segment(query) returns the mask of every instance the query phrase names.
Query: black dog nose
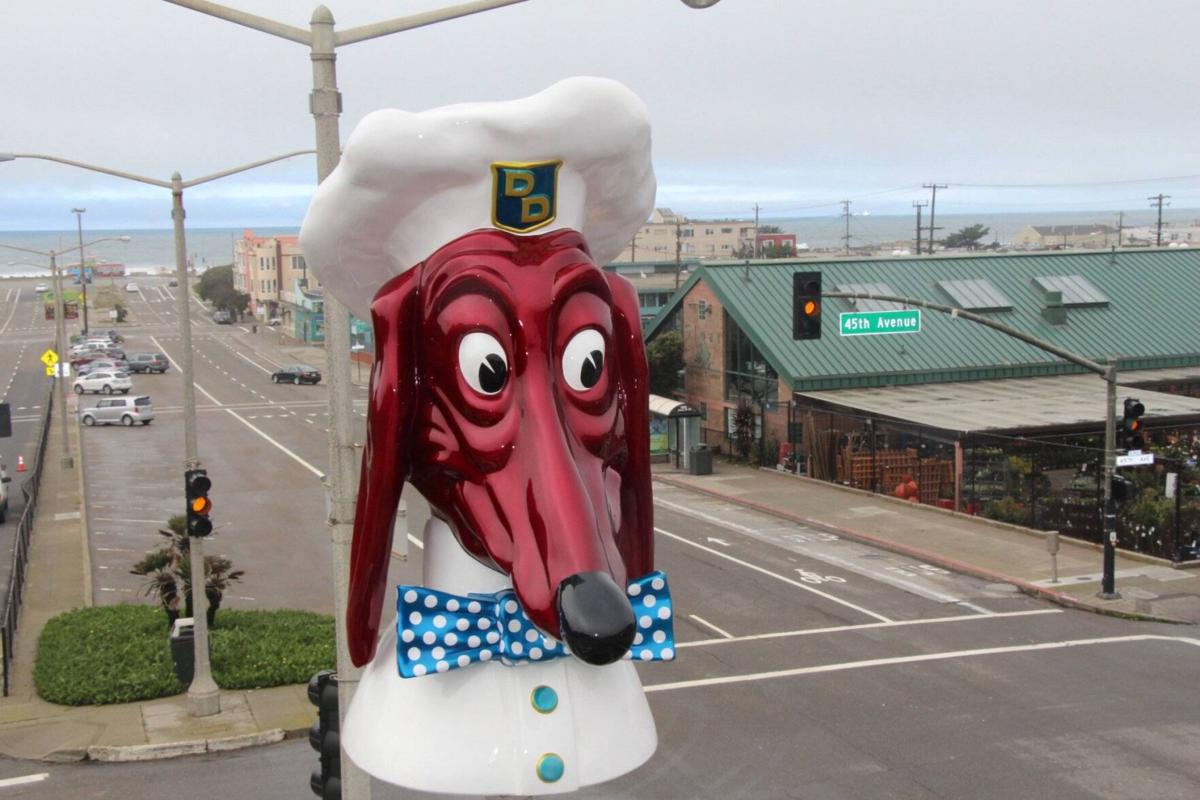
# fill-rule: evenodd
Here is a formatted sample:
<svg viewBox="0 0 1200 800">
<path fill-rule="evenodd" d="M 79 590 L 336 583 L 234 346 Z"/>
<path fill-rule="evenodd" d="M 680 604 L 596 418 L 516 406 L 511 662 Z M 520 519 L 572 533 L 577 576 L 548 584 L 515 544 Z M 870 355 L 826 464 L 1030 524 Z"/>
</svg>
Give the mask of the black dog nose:
<svg viewBox="0 0 1200 800">
<path fill-rule="evenodd" d="M 558 609 L 561 632 L 564 640 L 573 654 L 589 664 L 604 665 L 618 660 L 630 649 L 635 633 L 635 616 L 626 595 L 607 573 L 595 571 L 575 574 L 563 580 L 558 591 Z"/>
</svg>

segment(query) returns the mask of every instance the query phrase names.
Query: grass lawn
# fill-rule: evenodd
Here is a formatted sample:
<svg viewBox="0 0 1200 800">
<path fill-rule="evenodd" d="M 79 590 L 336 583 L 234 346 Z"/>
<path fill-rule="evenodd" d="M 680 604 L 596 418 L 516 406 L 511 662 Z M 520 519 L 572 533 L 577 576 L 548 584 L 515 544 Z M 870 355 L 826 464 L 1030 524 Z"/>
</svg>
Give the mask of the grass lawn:
<svg viewBox="0 0 1200 800">
<path fill-rule="evenodd" d="M 34 676 L 37 693 L 47 701 L 71 706 L 128 702 L 178 694 L 186 690 L 174 676 L 164 610 L 148 605 L 120 605 L 71 610 L 48 621 L 39 640 Z M 333 667 L 336 661 L 333 617 L 301 611 L 249 611 L 220 609 L 209 637 L 213 679 L 223 689 L 261 688 L 307 682 L 314 672 Z"/>
</svg>

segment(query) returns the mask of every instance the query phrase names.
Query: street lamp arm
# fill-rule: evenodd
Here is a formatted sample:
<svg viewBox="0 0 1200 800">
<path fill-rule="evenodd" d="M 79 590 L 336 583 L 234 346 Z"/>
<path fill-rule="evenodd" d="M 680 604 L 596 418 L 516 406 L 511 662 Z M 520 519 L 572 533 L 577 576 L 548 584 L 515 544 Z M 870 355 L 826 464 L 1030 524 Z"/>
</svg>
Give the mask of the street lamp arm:
<svg viewBox="0 0 1200 800">
<path fill-rule="evenodd" d="M 78 245 L 60 250 L 48 251 L 40 251 L 8 244 L 0 243 L 0 248 L 15 250 L 45 257 L 49 257 L 66 254 L 82 248 Z M 86 248 L 99 243 L 109 241 L 130 241 L 129 237 L 106 237 L 85 243 L 82 247 Z"/>
<path fill-rule="evenodd" d="M 1107 379 L 1109 375 L 1109 367 L 1059 347 L 1051 343 L 1012 327 L 966 310 L 913 298 L 869 292 L 824 292 L 824 297 L 856 299 L 870 299 L 898 303 L 904 305 L 921 307 L 959 317 L 986 326 L 1078 365 Z"/>
<path fill-rule="evenodd" d="M 335 41 L 337 46 L 345 45 L 442 22 L 523 2 L 527 0 L 478 0 L 458 5 L 347 29 L 335 33 Z"/>
<path fill-rule="evenodd" d="M 312 45 L 312 36 L 307 30 L 238 10 L 205 0 L 165 0 L 167 2 L 222 19 L 272 35 L 308 46 Z"/>
<path fill-rule="evenodd" d="M 181 182 L 181 188 L 188 188 L 214 180 L 300 155 L 316 154 L 314 149 L 295 151 L 232 168 L 215 173 L 199 178 Z M 170 187 L 169 182 L 166 186 Z"/>
<path fill-rule="evenodd" d="M 51 161 L 109 175 L 165 188 L 171 188 L 170 182 L 160 180 L 139 175 L 63 158 L 43 154 L 21 153 L 11 153 L 12 159 L 34 159 Z"/>
</svg>

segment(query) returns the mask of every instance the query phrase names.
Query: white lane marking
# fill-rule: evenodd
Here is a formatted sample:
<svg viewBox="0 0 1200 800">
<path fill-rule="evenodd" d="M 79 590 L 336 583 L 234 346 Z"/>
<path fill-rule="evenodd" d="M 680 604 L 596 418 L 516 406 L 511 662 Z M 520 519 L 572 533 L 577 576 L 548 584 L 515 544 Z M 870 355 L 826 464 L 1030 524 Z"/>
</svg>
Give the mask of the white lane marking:
<svg viewBox="0 0 1200 800">
<path fill-rule="evenodd" d="M 887 573 L 865 568 L 845 559 L 826 554 L 815 557 L 824 562 L 833 564 L 878 582 L 890 585 L 915 595 L 941 603 L 960 605 L 982 615 L 989 615 L 993 613 L 987 609 L 969 602 L 961 598 L 932 589 L 903 579 Z"/>
<path fill-rule="evenodd" d="M 735 637 L 723 629 L 694 614 L 689 614 L 688 617 L 705 627 L 706 627 L 728 640 L 734 639 Z M 677 647 L 682 646 L 682 644 L 677 644 Z"/>
<path fill-rule="evenodd" d="M 226 409 L 228 413 L 273 445 L 285 454 L 307 469 L 319 478 L 323 477 L 324 473 L 255 426 L 243 418 L 231 409 Z"/>
<path fill-rule="evenodd" d="M 852 609 L 883 622 L 891 622 L 892 619 L 812 587 L 801 582 L 779 574 L 711 548 L 692 541 L 686 538 L 669 532 L 656 526 L 655 531 L 686 544 L 714 555 L 776 579 L 803 590 L 817 595 L 838 604 Z"/>
<path fill-rule="evenodd" d="M 1158 635 L 1132 635 L 1126 636 L 1047 642 L 1034 644 L 952 651 L 857 661 L 731 676 L 709 678 L 645 686 L 643 691 L 650 692 L 746 682 L 876 667 L 985 656 L 1044 651 L 1096 645 L 1154 641 L 1176 642 L 1200 647 L 1200 638 Z"/>
<path fill-rule="evenodd" d="M 899 578 L 865 568 L 829 554 L 805 551 L 804 556 L 839 566 L 878 582 L 889 584 L 918 596 L 944 603 L 950 603 L 960 605 L 973 611 L 978 614 L 991 614 L 989 610 L 954 596 L 922 587 Z M 729 528 L 753 535 L 761 534 L 761 530 L 742 525 L 662 499 L 655 498 L 654 502 L 685 515 L 704 520 L 719 526 Z M 710 537 L 708 541 L 721 541 Z"/>
<path fill-rule="evenodd" d="M 23 785 L 40 782 L 46 779 L 50 773 L 39 773 L 0 780 L 0 788 Z"/>
<path fill-rule="evenodd" d="M 161 525 L 165 524 L 164 519 L 143 519 L 121 518 L 92 517 L 93 520 L 102 521 L 144 523 L 149 523 Z"/>
<path fill-rule="evenodd" d="M 913 626 L 968 621 L 975 622 L 1002 618 L 1063 613 L 1063 609 L 1037 609 L 1012 612 L 993 613 L 985 615 L 959 615 L 935 618 L 904 620 L 881 623 L 865 623 L 852 625 L 834 626 L 824 628 L 784 631 L 733 637 L 726 640 L 701 640 L 690 642 L 678 643 L 676 648 L 700 647 L 709 645 L 826 634 L 883 628 Z"/>
<path fill-rule="evenodd" d="M 0 327 L 0 334 L 3 334 L 7 330 L 13 319 L 18 305 L 21 290 L 19 287 L 16 291 L 16 296 L 13 302 L 13 307 L 3 327 Z"/>
<path fill-rule="evenodd" d="M 319 478 L 324 476 L 324 473 L 242 417 L 231 408 L 227 408 L 200 385 L 194 382 L 195 388 L 206 396 L 216 405 L 220 407 L 236 419 L 273 445 L 282 452 L 303 466 Z M 180 368 L 156 339 L 152 335 L 151 339 L 162 352 L 167 355 L 168 360 L 179 370 Z"/>
<path fill-rule="evenodd" d="M 169 296 L 171 300 L 177 299 L 170 290 L 170 287 L 162 288 L 161 287 L 160 291 L 164 291 Z"/>
</svg>

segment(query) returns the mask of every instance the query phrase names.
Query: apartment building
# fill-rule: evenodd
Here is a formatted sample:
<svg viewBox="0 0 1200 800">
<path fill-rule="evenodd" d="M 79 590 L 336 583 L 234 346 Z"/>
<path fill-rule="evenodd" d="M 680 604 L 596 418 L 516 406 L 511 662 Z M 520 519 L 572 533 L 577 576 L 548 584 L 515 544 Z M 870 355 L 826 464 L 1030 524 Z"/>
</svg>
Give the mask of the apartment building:
<svg viewBox="0 0 1200 800">
<path fill-rule="evenodd" d="M 737 257 L 740 252 L 753 252 L 756 228 L 753 220 L 690 220 L 665 208 L 656 208 L 647 223 L 641 227 L 616 261 L 630 263 L 674 260 L 678 251 L 680 259 L 716 259 Z"/>
</svg>

